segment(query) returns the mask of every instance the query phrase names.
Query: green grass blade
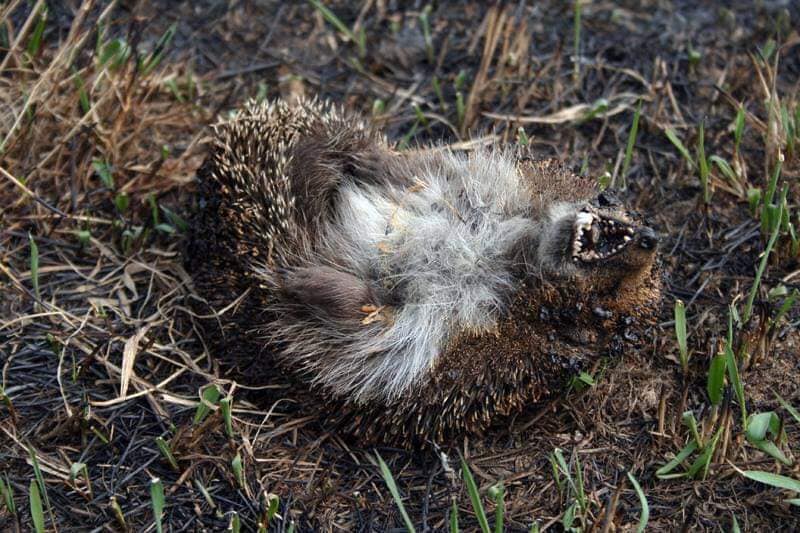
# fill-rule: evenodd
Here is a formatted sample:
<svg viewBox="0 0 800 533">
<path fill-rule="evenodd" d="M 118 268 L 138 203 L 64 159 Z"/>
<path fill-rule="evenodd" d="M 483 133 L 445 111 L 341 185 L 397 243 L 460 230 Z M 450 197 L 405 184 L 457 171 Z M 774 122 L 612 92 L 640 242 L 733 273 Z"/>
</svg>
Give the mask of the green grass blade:
<svg viewBox="0 0 800 533">
<path fill-rule="evenodd" d="M 269 501 L 268 508 L 266 514 L 266 519 L 267 525 L 275 517 L 278 511 L 280 501 L 278 496 L 273 494 L 269 497 Z"/>
<path fill-rule="evenodd" d="M 649 520 L 649 505 L 646 497 L 640 485 L 634 476 L 628 471 L 627 476 L 631 483 L 639 499 L 642 510 L 641 510 L 639 522 L 637 526 L 636 532 L 641 533 L 644 531 Z"/>
<path fill-rule="evenodd" d="M 679 152 L 693 168 L 696 166 L 695 162 L 686 148 L 682 142 L 678 137 L 675 131 L 672 128 L 668 128 L 665 130 L 665 134 L 670 141 L 676 148 Z"/>
<path fill-rule="evenodd" d="M 733 183 L 737 183 L 737 178 L 736 174 L 733 170 L 729 163 L 724 159 L 715 155 L 709 156 L 709 162 L 717 166 L 722 173 L 729 181 Z"/>
<path fill-rule="evenodd" d="M 73 78 L 76 90 L 78 91 L 79 97 L 79 101 L 81 109 L 84 115 L 90 111 L 91 106 L 88 93 L 85 87 L 85 83 L 79 72 L 75 71 Z"/>
<path fill-rule="evenodd" d="M 747 478 L 760 483 L 795 492 L 800 494 L 800 481 L 786 476 L 762 471 L 739 471 L 742 475 Z"/>
<path fill-rule="evenodd" d="M 242 489 L 245 489 L 246 485 L 246 481 L 243 462 L 240 453 L 237 452 L 236 456 L 232 459 L 231 465 L 235 478 L 237 482 Z"/>
<path fill-rule="evenodd" d="M 625 188 L 627 183 L 627 177 L 630 166 L 633 151 L 638 133 L 638 128 L 642 104 L 642 99 L 640 98 L 635 111 L 630 129 L 623 162 L 622 170 L 620 175 L 621 179 L 622 187 Z"/>
<path fill-rule="evenodd" d="M 739 374 L 738 365 L 736 358 L 730 343 L 726 342 L 724 351 L 726 358 L 726 365 L 728 372 L 729 378 L 731 382 L 739 404 L 742 415 L 742 426 L 746 427 L 747 412 L 746 407 L 743 385 Z"/>
<path fill-rule="evenodd" d="M 176 32 L 177 25 L 173 23 L 167 29 L 157 42 L 152 52 L 148 55 L 147 59 L 143 62 L 141 69 L 142 75 L 146 76 L 156 68 L 163 58 L 166 50 L 173 38 Z"/>
<path fill-rule="evenodd" d="M 36 480 L 31 480 L 30 487 L 29 497 L 31 517 L 33 522 L 34 528 L 37 533 L 44 533 L 44 513 L 40 494 L 37 482 Z"/>
<path fill-rule="evenodd" d="M 128 526 L 125 519 L 123 511 L 116 498 L 113 495 L 110 499 L 110 505 L 113 514 L 118 523 L 121 527 L 123 531 L 128 531 Z"/>
<path fill-rule="evenodd" d="M 793 417 L 796 422 L 800 423 L 800 413 L 796 409 L 780 396 L 781 395 L 776 394 L 776 397 L 783 408 Z"/>
<path fill-rule="evenodd" d="M 576 84 L 580 78 L 580 54 L 581 32 L 581 16 L 582 0 L 574 0 L 573 27 L 574 53 L 574 64 L 573 79 Z"/>
<path fill-rule="evenodd" d="M 227 397 L 220 400 L 220 408 L 222 412 L 223 419 L 225 426 L 225 431 L 227 436 L 232 439 L 234 435 L 232 423 L 232 399 Z"/>
<path fill-rule="evenodd" d="M 104 186 L 110 189 L 114 189 L 114 180 L 111 169 L 110 165 L 105 161 L 98 159 L 93 159 L 92 164 L 94 169 Z"/>
<path fill-rule="evenodd" d="M 227 531 L 234 533 L 240 533 L 241 529 L 241 523 L 240 518 L 237 512 L 233 511 L 232 510 Z"/>
<path fill-rule="evenodd" d="M 473 508 L 481 530 L 484 533 L 490 533 L 490 529 L 484 508 L 482 504 L 479 492 L 473 476 L 466 462 L 462 456 L 461 460 L 462 468 L 462 473 Z"/>
<path fill-rule="evenodd" d="M 740 146 L 745 125 L 745 112 L 743 106 L 739 105 L 737 109 L 737 114 L 735 119 L 734 136 L 734 152 L 738 155 Z"/>
<path fill-rule="evenodd" d="M 494 533 L 502 533 L 504 530 L 504 519 L 505 505 L 504 501 L 505 491 L 502 481 L 489 489 L 489 495 L 495 502 L 495 514 Z"/>
<path fill-rule="evenodd" d="M 38 247 L 32 235 L 28 234 L 29 239 L 30 253 L 30 265 L 31 279 L 35 295 L 37 300 L 41 300 L 39 281 L 39 256 Z"/>
<path fill-rule="evenodd" d="M 678 345 L 681 364 L 684 374 L 688 374 L 688 353 L 687 332 L 685 306 L 682 300 L 679 299 L 675 301 L 674 313 L 675 325 L 675 332 Z"/>
<path fill-rule="evenodd" d="M 201 389 L 200 395 L 201 402 L 198 404 L 193 422 L 196 425 L 200 423 L 211 411 L 211 406 L 217 405 L 220 396 L 220 392 L 217 386 L 213 384 L 211 384 Z"/>
<path fill-rule="evenodd" d="M 16 516 L 16 507 L 15 505 L 13 489 L 6 476 L 5 478 L 0 478 L 0 497 L 2 497 L 2 501 L 5 505 L 6 508 L 12 516 Z"/>
<path fill-rule="evenodd" d="M 165 503 L 165 499 L 162 481 L 158 478 L 152 478 L 150 484 L 150 489 L 151 501 L 157 533 L 162 533 L 163 529 L 162 519 Z"/>
<path fill-rule="evenodd" d="M 755 298 L 759 288 L 763 274 L 766 268 L 770 254 L 776 242 L 780 232 L 780 224 L 775 224 L 771 236 L 763 253 L 758 267 L 756 273 L 755 278 L 746 302 L 742 318 L 743 324 L 747 324 L 752 314 L 752 310 Z"/>
<path fill-rule="evenodd" d="M 43 500 L 46 507 L 52 518 L 52 512 L 46 487 L 36 453 L 32 446 L 28 446 L 29 457 L 30 457 L 34 471 L 35 478 Z"/>
<path fill-rule="evenodd" d="M 380 455 L 376 453 L 377 458 L 381 474 L 396 504 L 405 524 L 407 530 L 411 533 L 415 532 L 415 528 L 403 504 L 398 488 L 391 472 L 387 465 Z"/>
<path fill-rule="evenodd" d="M 317 9 L 325 20 L 336 28 L 340 33 L 344 34 L 347 38 L 358 46 L 360 56 L 364 57 L 366 54 L 365 40 L 361 39 L 358 39 L 351 29 L 341 21 L 342 20 L 319 0 L 307 0 L 316 9 Z"/>
<path fill-rule="evenodd" d="M 700 122 L 697 144 L 697 159 L 699 170 L 699 175 L 701 184 L 703 191 L 703 199 L 704 203 L 708 204 L 710 200 L 709 175 L 709 167 L 705 152 L 704 139 L 705 135 L 704 130 L 704 123 Z"/>
<path fill-rule="evenodd" d="M 459 530 L 458 515 L 458 508 L 455 499 L 452 503 L 449 522 L 450 526 L 450 533 L 459 533 L 460 529 Z"/>
<path fill-rule="evenodd" d="M 769 440 L 764 440 L 752 443 L 757 447 L 763 452 L 787 466 L 790 466 L 792 463 L 778 447 L 775 443 Z"/>
<path fill-rule="evenodd" d="M 707 392 L 712 405 L 719 405 L 722 399 L 727 359 L 724 353 L 715 355 L 712 359 L 708 373 L 707 388 Z"/>
<path fill-rule="evenodd" d="M 692 454 L 697 450 L 698 446 L 696 441 L 693 438 L 692 441 L 688 444 L 670 461 L 656 471 L 656 476 L 660 478 L 664 478 Z"/>
<path fill-rule="evenodd" d="M 28 55 L 31 59 L 36 56 L 41 48 L 44 30 L 45 30 L 47 17 L 47 8 L 45 4 L 40 11 L 36 25 L 30 39 L 26 50 Z"/>
<path fill-rule="evenodd" d="M 179 466 L 175 457 L 168 443 L 160 436 L 155 438 L 155 442 L 161 453 L 165 458 L 170 465 L 173 470 L 177 471 L 179 470 Z"/>
</svg>

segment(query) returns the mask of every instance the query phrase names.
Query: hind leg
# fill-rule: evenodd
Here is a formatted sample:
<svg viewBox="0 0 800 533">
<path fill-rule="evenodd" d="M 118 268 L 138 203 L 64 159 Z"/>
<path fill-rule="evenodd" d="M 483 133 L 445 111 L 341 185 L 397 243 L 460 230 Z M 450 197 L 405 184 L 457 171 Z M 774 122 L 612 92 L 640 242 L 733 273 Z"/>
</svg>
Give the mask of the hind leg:
<svg viewBox="0 0 800 533">
<path fill-rule="evenodd" d="M 281 279 L 280 286 L 283 297 L 297 304 L 301 304 L 322 312 L 330 318 L 337 320 L 364 320 L 379 309 L 380 305 L 374 292 L 367 282 L 351 274 L 327 266 L 313 266 L 280 270 Z"/>
</svg>

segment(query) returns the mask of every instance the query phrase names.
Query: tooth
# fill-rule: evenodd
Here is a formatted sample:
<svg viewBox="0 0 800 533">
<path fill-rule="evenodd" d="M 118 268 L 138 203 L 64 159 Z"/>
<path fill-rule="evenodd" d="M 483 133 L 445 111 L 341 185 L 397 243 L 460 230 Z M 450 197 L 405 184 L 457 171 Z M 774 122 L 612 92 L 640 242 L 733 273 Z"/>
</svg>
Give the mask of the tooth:
<svg viewBox="0 0 800 533">
<path fill-rule="evenodd" d="M 584 212 L 582 212 L 577 215 L 576 220 L 577 223 L 583 225 L 591 225 L 594 218 L 592 214 Z"/>
</svg>

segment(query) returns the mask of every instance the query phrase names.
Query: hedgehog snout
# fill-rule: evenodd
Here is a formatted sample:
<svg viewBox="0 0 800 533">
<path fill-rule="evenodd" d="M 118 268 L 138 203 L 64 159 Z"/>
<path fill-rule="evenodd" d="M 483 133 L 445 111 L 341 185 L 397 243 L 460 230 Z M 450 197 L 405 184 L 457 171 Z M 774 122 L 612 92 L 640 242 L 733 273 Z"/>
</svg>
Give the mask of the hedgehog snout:
<svg viewBox="0 0 800 533">
<path fill-rule="evenodd" d="M 641 249 L 648 250 L 655 250 L 660 240 L 659 236 L 654 229 L 648 226 L 644 226 L 636 231 L 636 242 Z"/>
</svg>

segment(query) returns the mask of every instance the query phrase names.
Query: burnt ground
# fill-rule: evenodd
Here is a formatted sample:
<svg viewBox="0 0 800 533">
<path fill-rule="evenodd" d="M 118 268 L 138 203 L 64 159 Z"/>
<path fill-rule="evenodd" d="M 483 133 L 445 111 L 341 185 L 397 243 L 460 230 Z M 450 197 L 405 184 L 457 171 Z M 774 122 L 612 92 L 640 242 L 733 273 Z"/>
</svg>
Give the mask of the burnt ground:
<svg viewBox="0 0 800 533">
<path fill-rule="evenodd" d="M 123 2 L 112 8 L 90 2 L 51 2 L 43 25 L 29 3 L 7 2 L 0 40 L 0 232 L 0 479 L 13 491 L 14 510 L 0 502 L 0 530 L 31 529 L 30 489 L 37 463 L 47 492 L 46 527 L 61 531 L 154 529 L 149 482 L 161 478 L 166 496 L 165 527 L 170 530 L 219 530 L 228 526 L 235 511 L 246 531 L 263 522 L 273 496 L 280 501 L 270 529 L 388 531 L 404 525 L 375 462 L 377 451 L 391 468 L 407 509 L 418 530 L 447 530 L 453 501 L 463 530 L 477 529 L 474 510 L 459 474 L 459 454 L 469 463 L 490 514 L 496 512 L 488 488 L 504 483 L 506 530 L 561 529 L 577 492 L 552 471 L 552 452 L 561 448 L 573 475 L 580 470 L 585 497 L 573 525 L 596 531 L 635 530 L 642 505 L 626 473 L 638 479 L 649 504 L 649 531 L 732 530 L 796 529 L 797 511 L 783 501 L 798 495 L 747 479 L 739 471 L 758 470 L 798 478 L 800 425 L 775 397 L 800 407 L 797 309 L 773 319 L 798 285 L 798 251 L 791 234 L 798 221 L 798 82 L 800 71 L 800 8 L 790 1 L 732 2 L 727 8 L 704 2 L 587 2 L 582 6 L 577 57 L 573 3 L 397 2 L 327 3 L 346 32 L 306 2 Z M 599 360 L 593 386 L 569 392 L 457 443 L 443 443 L 438 453 L 359 445 L 335 432 L 317 412 L 308 392 L 278 375 L 254 390 L 220 371 L 220 353 L 208 353 L 195 311 L 191 280 L 182 267 L 183 222 L 192 208 L 193 174 L 202 161 L 211 123 L 250 97 L 292 96 L 321 94 L 374 117 L 399 147 L 436 142 L 467 150 L 485 143 L 518 143 L 520 126 L 536 154 L 559 158 L 611 183 L 660 228 L 666 280 L 660 322 L 638 351 Z M 752 189 L 768 197 L 769 176 L 783 157 L 774 204 L 786 190 L 786 217 L 755 293 L 749 322 L 744 311 L 769 234 Z M 726 345 L 730 304 L 738 313 L 731 338 L 744 386 L 744 406 L 729 382 L 717 406 L 706 393 L 710 359 Z M 681 416 L 688 410 L 696 419 L 708 466 L 694 475 L 661 480 L 655 473 L 693 438 Z M 774 411 L 781 421 L 775 446 L 788 458 L 784 465 L 745 439 L 741 408 L 750 413 Z M 727 161 L 732 171 L 712 163 L 706 202 L 699 174 L 665 134 L 673 130 L 696 161 L 700 123 L 704 123 L 704 150 Z M 231 436 L 217 408 L 195 424 L 199 392 L 211 382 L 234 402 Z M 690 358 L 682 370 L 672 317 L 675 299 L 686 301 Z M 625 150 L 638 101 L 642 109 L 630 165 L 623 173 Z M 172 468 L 156 443 L 157 436 L 166 440 L 178 464 Z M 738 105 L 745 113 L 740 145 L 734 139 Z M 671 473 L 686 472 L 700 455 L 695 453 Z M 240 477 L 231 464 L 238 458 L 244 466 Z"/>
</svg>

